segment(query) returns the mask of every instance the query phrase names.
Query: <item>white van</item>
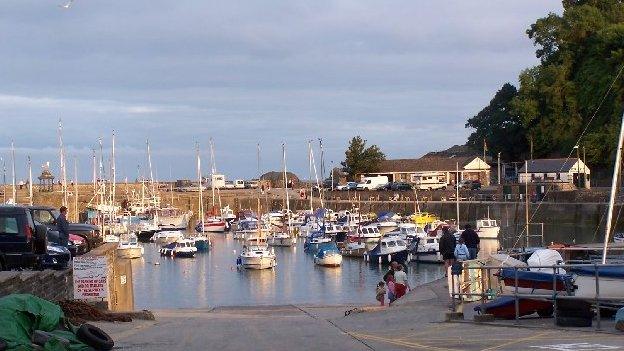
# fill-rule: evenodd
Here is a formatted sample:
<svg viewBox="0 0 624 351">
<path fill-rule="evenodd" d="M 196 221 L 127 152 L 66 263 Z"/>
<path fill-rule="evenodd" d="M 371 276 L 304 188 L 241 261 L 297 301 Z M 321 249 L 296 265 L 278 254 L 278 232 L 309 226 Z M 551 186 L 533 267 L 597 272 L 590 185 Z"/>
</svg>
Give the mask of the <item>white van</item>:
<svg viewBox="0 0 624 351">
<path fill-rule="evenodd" d="M 245 181 L 239 179 L 234 181 L 234 188 L 239 189 L 244 189 L 245 187 Z"/>
<path fill-rule="evenodd" d="M 361 182 L 357 184 L 356 190 L 373 190 L 377 188 L 378 186 L 387 184 L 388 182 L 388 177 L 386 176 L 374 176 L 370 177 L 362 177 Z"/>
<path fill-rule="evenodd" d="M 437 172 L 424 172 L 412 174 L 411 179 L 415 189 L 422 190 L 428 190 L 445 189 L 448 185 L 445 173 Z"/>
<path fill-rule="evenodd" d="M 225 188 L 226 183 L 225 176 L 226 175 L 220 174 L 213 174 L 212 176 L 211 185 L 209 186 L 214 186 L 214 188 L 220 189 Z"/>
</svg>

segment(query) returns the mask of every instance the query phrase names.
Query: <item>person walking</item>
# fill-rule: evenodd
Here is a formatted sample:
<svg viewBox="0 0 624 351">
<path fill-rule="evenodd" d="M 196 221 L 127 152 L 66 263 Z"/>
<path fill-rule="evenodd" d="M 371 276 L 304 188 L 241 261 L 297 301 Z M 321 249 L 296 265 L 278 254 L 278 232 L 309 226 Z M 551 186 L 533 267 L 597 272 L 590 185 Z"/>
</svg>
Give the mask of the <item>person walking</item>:
<svg viewBox="0 0 624 351">
<path fill-rule="evenodd" d="M 409 288 L 409 284 L 408 282 L 407 275 L 404 270 L 403 265 L 399 264 L 396 271 L 394 272 L 395 284 L 395 291 L 396 299 L 400 298 L 405 295 Z"/>
<path fill-rule="evenodd" d="M 68 246 L 69 236 L 69 223 L 67 219 L 67 215 L 68 209 L 63 205 L 60 209 L 60 214 L 56 221 L 57 229 L 59 233 L 59 245 L 66 247 Z"/>
<path fill-rule="evenodd" d="M 476 231 L 473 230 L 470 224 L 466 224 L 464 230 L 461 235 L 468 249 L 469 253 L 469 259 L 476 259 L 479 249 L 480 239 Z"/>
<path fill-rule="evenodd" d="M 464 239 L 460 237 L 460 238 L 456 247 L 455 246 L 454 255 L 457 261 L 462 261 L 469 260 L 470 258 L 470 254 L 468 249 L 466 245 L 465 244 Z"/>
<path fill-rule="evenodd" d="M 443 233 L 439 240 L 439 251 L 444 261 L 445 267 L 445 277 L 449 267 L 454 263 L 455 257 L 454 253 L 456 245 L 456 240 L 454 235 L 450 231 L 448 227 L 443 227 Z"/>
</svg>

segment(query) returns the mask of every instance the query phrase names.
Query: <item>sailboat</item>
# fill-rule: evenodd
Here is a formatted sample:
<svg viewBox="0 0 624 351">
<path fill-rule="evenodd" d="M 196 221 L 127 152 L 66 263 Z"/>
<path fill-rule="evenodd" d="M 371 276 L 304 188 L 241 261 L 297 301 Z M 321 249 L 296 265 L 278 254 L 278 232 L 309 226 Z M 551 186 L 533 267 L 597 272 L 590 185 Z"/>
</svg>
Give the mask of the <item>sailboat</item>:
<svg viewBox="0 0 624 351">
<path fill-rule="evenodd" d="M 275 253 L 267 246 L 266 239 L 260 225 L 257 225 L 257 236 L 246 240 L 241 253 L 237 260 L 237 266 L 247 269 L 257 269 L 255 270 L 273 268 L 277 265 Z M 258 192 L 257 203 L 259 218 L 260 216 L 260 192 Z M 260 149 L 259 143 L 258 146 L 258 163 L 259 165 Z M 260 168 L 258 164 L 258 173 L 260 173 Z"/>
<path fill-rule="evenodd" d="M 215 206 L 215 190 L 214 183 L 215 182 L 211 181 L 212 199 L 212 206 L 210 216 L 204 218 L 202 215 L 201 219 L 201 223 L 196 224 L 196 231 L 201 232 L 225 232 L 228 226 L 227 222 L 223 220 L 221 216 L 218 215 L 221 210 Z M 211 167 L 211 179 L 213 179 L 216 172 L 215 160 L 214 155 L 214 149 L 212 139 L 210 139 Z M 219 196 L 219 204 L 221 203 L 220 194 Z"/>
<path fill-rule="evenodd" d="M 288 189 L 288 183 L 286 165 L 286 156 L 285 143 L 282 144 L 283 174 L 284 186 L 286 201 L 286 211 L 287 223 L 282 227 L 284 230 L 280 232 L 275 232 L 270 235 L 268 239 L 268 245 L 273 246 L 285 246 L 289 247 L 296 244 L 296 237 L 292 233 L 291 214 L 289 202 L 290 202 L 289 194 Z"/>
<path fill-rule="evenodd" d="M 209 249 L 211 243 L 209 237 L 204 235 L 203 227 L 205 229 L 204 220 L 203 193 L 202 177 L 201 170 L 201 160 L 199 148 L 198 143 L 196 147 L 197 153 L 197 174 L 198 178 L 199 198 L 198 209 L 199 207 L 199 221 L 198 226 L 202 229 L 198 235 L 194 239 L 194 244 L 198 251 L 205 251 Z"/>
</svg>

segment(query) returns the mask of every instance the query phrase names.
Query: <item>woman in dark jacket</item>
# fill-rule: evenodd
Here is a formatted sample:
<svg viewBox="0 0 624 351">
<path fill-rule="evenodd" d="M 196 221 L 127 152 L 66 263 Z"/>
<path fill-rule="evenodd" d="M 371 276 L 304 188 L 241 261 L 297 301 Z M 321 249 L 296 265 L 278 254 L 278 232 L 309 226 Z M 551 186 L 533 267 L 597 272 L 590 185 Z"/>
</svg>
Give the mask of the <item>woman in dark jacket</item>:
<svg viewBox="0 0 624 351">
<path fill-rule="evenodd" d="M 454 253 L 456 242 L 455 235 L 451 234 L 448 227 L 443 227 L 443 233 L 439 240 L 439 251 L 444 261 L 445 267 L 445 274 L 448 270 L 448 267 L 452 266 L 454 262 L 455 258 Z"/>
</svg>

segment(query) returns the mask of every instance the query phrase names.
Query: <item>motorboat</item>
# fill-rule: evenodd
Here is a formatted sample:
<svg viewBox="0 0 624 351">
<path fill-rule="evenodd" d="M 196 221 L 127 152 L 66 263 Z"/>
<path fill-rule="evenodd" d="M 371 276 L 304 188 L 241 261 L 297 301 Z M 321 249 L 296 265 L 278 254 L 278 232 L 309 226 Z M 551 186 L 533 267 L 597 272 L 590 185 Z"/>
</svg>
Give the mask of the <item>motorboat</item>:
<svg viewBox="0 0 624 351">
<path fill-rule="evenodd" d="M 221 233 L 226 231 L 227 226 L 227 222 L 218 217 L 211 216 L 204 219 L 204 221 L 198 221 L 195 227 L 195 230 L 200 233 L 205 232 L 214 232 Z M 203 223 L 203 228 L 201 227 Z"/>
<path fill-rule="evenodd" d="M 276 266 L 276 257 L 274 253 L 265 243 L 259 242 L 255 243 L 251 242 L 248 244 L 244 245 L 241 253 L 237 260 L 237 266 L 247 269 L 254 269 L 258 270 L 272 268 Z"/>
<path fill-rule="evenodd" d="M 342 255 L 346 257 L 350 257 L 363 258 L 365 254 L 368 250 L 365 243 L 357 242 L 348 242 L 340 251 Z"/>
<path fill-rule="evenodd" d="M 382 237 L 374 248 L 366 253 L 364 256 L 366 261 L 381 263 L 389 263 L 393 261 L 400 262 L 409 262 L 411 258 L 410 252 L 408 248 L 408 244 L 400 238 L 393 236 L 389 236 L 387 237 Z"/>
<path fill-rule="evenodd" d="M 277 232 L 269 235 L 267 239 L 267 242 L 269 246 L 279 246 L 288 247 L 293 246 L 295 245 L 297 241 L 296 237 L 290 235 L 286 232 Z"/>
<path fill-rule="evenodd" d="M 317 232 L 321 230 L 321 223 L 320 223 L 315 220 L 311 220 L 309 217 L 308 219 L 303 225 L 299 226 L 299 237 L 307 237 L 311 235 L 313 233 Z"/>
<path fill-rule="evenodd" d="M 386 234 L 387 236 L 396 235 L 404 239 L 423 238 L 427 235 L 423 227 L 413 223 L 398 223 L 398 228 Z"/>
<path fill-rule="evenodd" d="M 173 243 L 183 239 L 183 235 L 181 231 L 173 230 L 169 230 L 165 231 L 161 231 L 156 233 L 152 236 L 151 241 L 159 245 L 165 245 Z"/>
<path fill-rule="evenodd" d="M 118 258 L 123 258 L 130 259 L 139 258 L 143 256 L 144 252 L 144 248 L 138 243 L 138 238 L 134 233 L 122 235 L 119 239 L 119 243 L 116 250 L 116 254 Z"/>
<path fill-rule="evenodd" d="M 488 218 L 484 218 L 476 221 L 476 229 L 477 233 L 481 239 L 497 239 L 500 231 L 500 227 L 496 220 Z"/>
<path fill-rule="evenodd" d="M 424 227 L 425 225 L 430 224 L 438 220 L 439 220 L 438 217 L 430 213 L 426 212 L 416 212 L 409 217 L 410 219 L 413 223 Z"/>
<path fill-rule="evenodd" d="M 221 209 L 221 218 L 227 223 L 228 227 L 228 229 L 231 228 L 232 223 L 237 219 L 237 217 L 234 212 L 229 206 L 230 205 L 227 205 Z"/>
<path fill-rule="evenodd" d="M 195 236 L 193 240 L 194 240 L 194 244 L 198 251 L 207 251 L 210 247 L 211 243 L 210 238 L 202 234 L 198 234 L 200 235 Z"/>
<path fill-rule="evenodd" d="M 318 251 L 314 256 L 314 260 L 315 264 L 322 266 L 331 267 L 336 267 L 341 265 L 342 261 L 342 256 L 339 251 L 335 243 L 325 243 L 319 247 Z"/>
<path fill-rule="evenodd" d="M 419 240 L 418 246 L 416 250 L 415 256 L 417 261 L 421 262 L 432 263 L 443 263 L 444 261 L 442 256 L 439 250 L 439 243 L 440 235 L 434 236 L 427 236 Z"/>
<path fill-rule="evenodd" d="M 164 246 L 159 250 L 160 254 L 164 256 L 175 257 L 185 257 L 189 258 L 194 257 L 198 250 L 195 246 L 194 240 L 189 239 L 182 239 L 178 241 L 168 244 Z"/>
<path fill-rule="evenodd" d="M 348 236 L 351 241 L 360 241 L 368 243 L 374 243 L 378 241 L 382 236 L 376 224 L 368 224 L 370 225 L 359 226 L 355 231 L 351 232 Z"/>
<path fill-rule="evenodd" d="M 175 207 L 169 206 L 156 210 L 157 214 L 153 217 L 157 219 L 157 226 L 162 230 L 184 230 L 188 228 L 189 222 L 192 215 L 192 211 L 183 211 Z"/>
<path fill-rule="evenodd" d="M 389 232 L 395 231 L 398 227 L 398 221 L 401 217 L 392 212 L 383 212 L 378 215 L 377 221 L 377 225 L 379 230 L 382 235 L 384 235 Z"/>
</svg>

